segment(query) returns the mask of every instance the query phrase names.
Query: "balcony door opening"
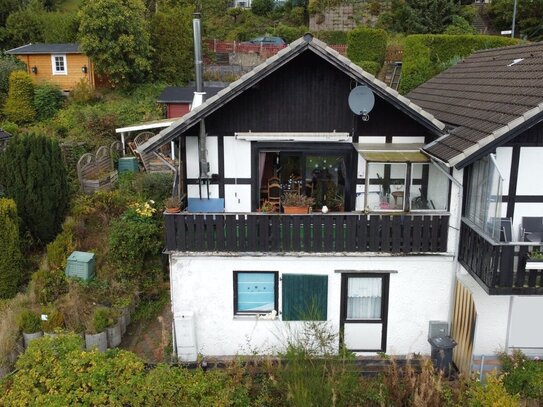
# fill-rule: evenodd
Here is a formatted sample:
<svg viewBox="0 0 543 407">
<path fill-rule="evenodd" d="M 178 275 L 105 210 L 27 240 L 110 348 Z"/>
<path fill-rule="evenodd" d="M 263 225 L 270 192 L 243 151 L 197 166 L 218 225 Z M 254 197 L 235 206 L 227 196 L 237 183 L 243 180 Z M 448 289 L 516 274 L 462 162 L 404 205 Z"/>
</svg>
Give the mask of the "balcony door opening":
<svg viewBox="0 0 543 407">
<path fill-rule="evenodd" d="M 348 169 L 348 152 L 302 151 L 261 151 L 259 153 L 259 192 L 258 201 L 261 205 L 266 201 L 273 202 L 287 192 L 293 192 L 314 198 L 315 203 L 312 210 L 319 213 L 325 205 L 329 211 L 339 212 L 350 209 Z"/>
</svg>

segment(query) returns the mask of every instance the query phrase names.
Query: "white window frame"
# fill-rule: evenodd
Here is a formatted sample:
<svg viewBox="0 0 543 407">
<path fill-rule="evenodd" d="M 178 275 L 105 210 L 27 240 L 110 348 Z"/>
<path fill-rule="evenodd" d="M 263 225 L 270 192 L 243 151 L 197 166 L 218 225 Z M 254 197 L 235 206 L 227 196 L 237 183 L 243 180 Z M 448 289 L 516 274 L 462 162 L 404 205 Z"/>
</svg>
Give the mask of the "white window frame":
<svg viewBox="0 0 543 407">
<path fill-rule="evenodd" d="M 67 60 L 67 58 L 65 54 L 52 54 L 51 56 L 52 70 L 53 75 L 68 75 Z M 56 58 L 62 58 L 64 67 L 64 71 L 57 70 L 56 63 Z"/>
</svg>

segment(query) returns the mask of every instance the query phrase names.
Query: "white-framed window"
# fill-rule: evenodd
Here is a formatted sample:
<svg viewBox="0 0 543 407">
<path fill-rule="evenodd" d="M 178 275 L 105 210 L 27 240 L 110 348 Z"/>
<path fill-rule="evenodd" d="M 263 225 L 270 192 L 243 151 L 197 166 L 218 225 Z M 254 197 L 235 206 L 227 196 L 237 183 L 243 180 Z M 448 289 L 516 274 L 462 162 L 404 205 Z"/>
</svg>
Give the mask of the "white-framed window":
<svg viewBox="0 0 543 407">
<path fill-rule="evenodd" d="M 63 55 L 52 55 L 51 57 L 52 67 L 52 71 L 53 75 L 66 75 L 68 74 L 67 67 L 67 62 L 66 55 L 61 54 Z"/>
</svg>

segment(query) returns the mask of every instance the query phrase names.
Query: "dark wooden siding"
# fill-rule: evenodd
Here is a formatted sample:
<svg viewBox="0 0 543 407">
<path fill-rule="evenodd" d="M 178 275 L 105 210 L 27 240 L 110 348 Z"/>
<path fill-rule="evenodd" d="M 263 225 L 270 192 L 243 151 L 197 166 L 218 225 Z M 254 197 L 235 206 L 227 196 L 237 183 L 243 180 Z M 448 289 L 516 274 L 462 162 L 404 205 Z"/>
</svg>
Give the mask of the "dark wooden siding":
<svg viewBox="0 0 543 407">
<path fill-rule="evenodd" d="M 356 86 L 356 82 L 339 70 L 313 53 L 307 51 L 264 79 L 252 88 L 246 91 L 221 108 L 206 119 L 206 128 L 209 134 L 227 136 L 235 132 L 252 131 L 289 132 L 304 131 L 313 132 L 322 131 L 327 132 L 331 131 L 354 132 L 356 136 L 428 136 L 428 132 L 424 127 L 382 99 L 376 96 L 376 102 L 368 122 L 362 122 L 360 118 L 352 114 L 348 106 L 348 96 L 351 89 Z"/>
<path fill-rule="evenodd" d="M 539 123 L 516 137 L 505 144 L 504 146 L 543 146 L 543 123 Z"/>
</svg>

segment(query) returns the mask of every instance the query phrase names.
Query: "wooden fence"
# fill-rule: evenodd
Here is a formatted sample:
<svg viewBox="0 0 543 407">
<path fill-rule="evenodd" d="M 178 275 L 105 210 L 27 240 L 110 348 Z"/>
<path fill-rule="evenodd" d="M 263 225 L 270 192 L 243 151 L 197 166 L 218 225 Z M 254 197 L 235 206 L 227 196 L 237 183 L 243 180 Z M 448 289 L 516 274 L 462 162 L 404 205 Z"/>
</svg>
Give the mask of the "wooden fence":
<svg viewBox="0 0 543 407">
<path fill-rule="evenodd" d="M 346 213 L 295 215 L 248 213 L 244 214 L 212 214 L 182 213 L 180 214 L 165 214 L 166 246 L 168 251 L 229 252 L 371 252 L 401 253 L 446 252 L 447 244 L 449 214 L 440 215 L 368 215 L 356 213 Z"/>
</svg>

